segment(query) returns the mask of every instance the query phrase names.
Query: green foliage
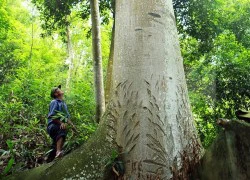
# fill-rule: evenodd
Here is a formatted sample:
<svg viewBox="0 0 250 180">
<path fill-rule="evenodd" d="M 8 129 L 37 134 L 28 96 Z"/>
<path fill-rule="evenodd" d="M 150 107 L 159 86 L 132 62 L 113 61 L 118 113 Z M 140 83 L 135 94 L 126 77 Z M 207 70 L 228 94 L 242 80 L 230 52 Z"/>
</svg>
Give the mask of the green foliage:
<svg viewBox="0 0 250 180">
<path fill-rule="evenodd" d="M 3 172 L 3 175 L 5 175 L 9 172 L 12 167 L 14 163 L 14 158 L 11 158 L 8 162 L 8 163 Z"/>
<path fill-rule="evenodd" d="M 178 29 L 181 34 L 186 34 L 199 40 L 199 51 L 202 53 L 206 53 L 210 51 L 214 44 L 213 40 L 221 33 L 225 31 L 225 30 L 229 30 L 234 33 L 238 41 L 246 47 L 250 46 L 249 41 L 250 36 L 249 31 L 249 25 L 250 21 L 248 17 L 250 12 L 249 1 L 247 0 L 226 0 L 228 1 L 220 0 L 205 0 L 201 1 L 193 0 L 173 0 L 175 12 L 177 19 L 177 25 Z"/>
<path fill-rule="evenodd" d="M 2 157 L 6 155 L 9 155 L 10 156 L 10 160 L 9 158 L 7 165 L 3 171 L 2 176 L 6 175 L 9 172 L 13 165 L 15 160 L 14 159 L 14 154 L 13 147 L 14 145 L 12 141 L 8 139 L 6 142 L 7 146 L 9 150 L 8 151 L 2 150 L 1 158 Z"/>
<path fill-rule="evenodd" d="M 65 99 L 71 116 L 71 120 L 79 130 L 75 134 L 68 125 L 67 127 L 68 131 L 67 141 L 63 150 L 70 151 L 86 141 L 95 130 L 97 125 L 94 120 L 95 112 L 95 108 L 92 65 L 91 54 L 91 40 L 86 36 L 90 27 L 88 23 L 84 23 L 78 19 L 71 24 L 70 29 L 72 33 L 72 44 L 75 54 L 73 62 L 74 66 L 71 76 L 71 80 L 66 88 L 66 81 L 68 77 L 69 66 L 67 62 L 66 44 L 61 41 L 59 31 L 57 31 L 50 37 L 41 37 L 42 30 L 40 27 L 41 23 L 38 19 L 36 11 L 33 11 L 34 7 L 30 4 L 23 6 L 23 1 L 16 0 L 8 3 L 2 0 L 0 2 L 0 21 L 0 36 L 5 38 L 0 39 L 0 92 L 0 137 L 1 141 L 0 146 L 3 151 L 9 151 L 6 142 L 9 138 L 13 144 L 13 155 L 1 156 L 0 161 L 0 175 L 4 172 L 11 173 L 22 170 L 39 166 L 41 164 L 45 163 L 47 156 L 46 152 L 50 151 L 51 139 L 46 131 L 48 110 L 50 101 L 50 89 L 56 85 L 61 84 L 65 93 Z M 103 43 L 103 51 L 104 67 L 106 66 L 109 52 L 109 41 L 111 24 L 101 28 L 103 31 L 102 36 L 105 41 Z M 2 20 L 6 21 L 9 28 L 1 28 L 4 23 Z M 2 64 L 5 66 L 3 74 L 2 71 Z M 1 35 L 6 31 L 6 36 Z M 32 41 L 34 45 L 31 47 Z"/>
<path fill-rule="evenodd" d="M 91 28 L 88 21 L 90 13 L 89 1 L 70 0 L 66 1 L 56 1 L 32 0 L 38 10 L 30 4 L 23 6 L 24 1 L 18 0 L 10 1 L 0 0 L 0 128 L 1 149 L 0 164 L 0 171 L 2 175 L 38 166 L 46 161 L 46 153 L 50 148 L 51 140 L 46 131 L 48 107 L 50 100 L 49 93 L 51 88 L 60 83 L 65 91 L 65 99 L 72 118 L 71 119 L 79 131 L 76 135 L 69 127 L 67 141 L 64 146 L 65 151 L 70 151 L 86 141 L 96 129 L 96 125 L 94 121 L 95 107 L 93 81 L 93 72 L 91 56 L 91 41 L 89 34 Z M 219 117 L 235 118 L 234 113 L 236 109 L 249 109 L 250 97 L 249 87 L 250 47 L 249 15 L 250 6 L 248 0 L 217 0 L 213 1 L 207 0 L 202 1 L 190 0 L 174 0 L 174 6 L 177 17 L 177 24 L 180 35 L 181 45 L 189 91 L 195 121 L 203 146 L 208 147 L 216 136 L 219 130 L 215 122 Z M 114 13 L 113 1 L 107 0 L 100 0 L 100 8 L 103 24 L 101 28 L 102 32 L 103 61 L 104 69 L 107 66 L 111 31 L 111 13 Z M 69 76 L 69 65 L 66 45 L 67 41 L 62 42 L 60 37 L 66 37 L 66 26 L 70 32 L 74 57 L 72 61 L 73 66 L 69 83 L 66 83 Z M 118 152 L 112 152 L 111 158 L 107 160 L 107 164 L 112 164 L 118 156 Z M 41 28 L 41 23 L 43 29 L 46 29 L 46 36 Z"/>
<path fill-rule="evenodd" d="M 53 120 L 59 119 L 61 122 L 66 123 L 68 122 L 67 113 L 66 114 L 65 109 L 63 112 L 59 111 L 56 110 L 55 112 L 57 113 L 53 116 L 52 117 Z"/>
<path fill-rule="evenodd" d="M 75 21 L 75 18 L 79 20 L 79 16 L 83 21 L 89 20 L 90 16 L 90 2 L 87 0 L 79 1 L 81 0 L 68 0 L 60 1 L 54 0 L 50 1 L 42 0 L 32 0 L 32 2 L 37 8 L 41 14 L 40 16 L 42 23 L 43 21 L 42 27 L 45 32 L 43 35 L 52 35 L 53 33 L 54 32 L 58 30 L 63 39 L 66 41 L 66 27 L 68 26 Z M 110 15 L 112 11 L 112 0 L 101 0 L 100 3 L 100 7 L 101 23 L 106 25 L 109 24 L 110 20 Z"/>
<path fill-rule="evenodd" d="M 217 135 L 219 129 L 216 123 L 217 119 L 222 117 L 229 118 L 235 118 L 235 111 L 238 109 L 249 109 L 249 83 L 247 82 L 249 79 L 249 47 L 250 38 L 249 34 L 250 20 L 249 22 L 250 6 L 248 0 L 230 0 L 226 1 L 220 0 L 216 0 L 212 1 L 208 0 L 201 1 L 191 0 L 174 0 L 174 7 L 177 18 L 177 25 L 180 35 L 182 54 L 184 59 L 184 63 L 190 98 L 197 127 L 203 146 L 208 147 Z"/>
<path fill-rule="evenodd" d="M 105 166 L 107 167 L 113 165 L 116 159 L 117 159 L 119 155 L 118 151 L 113 149 L 111 154 L 110 159 L 109 157 L 106 161 L 106 165 Z"/>
<path fill-rule="evenodd" d="M 204 146 L 209 146 L 215 137 L 218 131 L 216 123 L 218 118 L 235 118 L 235 111 L 239 109 L 248 109 L 250 104 L 249 96 L 250 96 L 248 79 L 249 81 L 249 65 L 250 51 L 237 41 L 236 35 L 229 31 L 225 31 L 218 36 L 214 41 L 213 47 L 210 52 L 203 55 L 197 55 L 197 41 L 191 37 L 187 43 L 186 39 L 182 41 L 182 46 L 184 58 L 186 58 L 185 65 L 186 68 L 188 85 L 190 93 L 190 97 L 199 133 Z"/>
<path fill-rule="evenodd" d="M 20 67 L 23 62 L 23 58 L 26 54 L 20 55 L 20 54 L 22 50 L 20 49 L 24 48 L 23 44 L 22 43 L 19 39 L 19 37 L 23 35 L 24 31 L 24 29 L 20 26 L 18 26 L 18 22 L 14 19 L 11 18 L 10 13 L 9 15 L 10 10 L 7 6 L 7 5 L 6 1 L 2 0 L 0 2 L 0 84 L 7 83 L 12 80 L 11 79 L 16 73 L 15 69 L 16 70 L 19 66 Z"/>
</svg>

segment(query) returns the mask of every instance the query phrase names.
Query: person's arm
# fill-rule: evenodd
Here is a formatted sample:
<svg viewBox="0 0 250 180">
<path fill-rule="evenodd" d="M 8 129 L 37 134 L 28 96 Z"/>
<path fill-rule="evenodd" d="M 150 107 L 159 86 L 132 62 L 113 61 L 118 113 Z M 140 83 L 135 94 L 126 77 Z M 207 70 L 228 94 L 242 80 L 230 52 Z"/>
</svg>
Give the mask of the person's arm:
<svg viewBox="0 0 250 180">
<path fill-rule="evenodd" d="M 58 104 L 56 100 L 53 100 L 50 104 L 49 112 L 48 117 L 48 119 L 52 119 L 52 117 L 57 113 L 54 111 L 58 110 Z M 52 120 L 57 123 L 58 123 L 58 120 L 56 119 Z"/>
<path fill-rule="evenodd" d="M 66 103 L 64 103 L 65 109 L 67 115 L 68 121 L 67 119 L 67 123 L 71 125 L 74 131 L 77 132 L 77 130 L 75 126 L 71 120 L 70 121 L 70 116 Z"/>
</svg>

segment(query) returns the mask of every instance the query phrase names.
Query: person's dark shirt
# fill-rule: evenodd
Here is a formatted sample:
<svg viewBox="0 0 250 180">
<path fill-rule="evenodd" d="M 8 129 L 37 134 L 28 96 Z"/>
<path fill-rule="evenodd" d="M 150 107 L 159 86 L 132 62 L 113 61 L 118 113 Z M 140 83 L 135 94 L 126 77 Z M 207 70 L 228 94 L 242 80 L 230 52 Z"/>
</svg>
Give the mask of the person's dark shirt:
<svg viewBox="0 0 250 180">
<path fill-rule="evenodd" d="M 64 109 L 65 110 L 67 115 L 67 118 L 70 118 L 70 114 L 69 114 L 67 106 L 65 102 L 59 99 L 55 99 L 51 101 L 49 106 L 48 121 L 48 125 L 53 122 L 52 117 L 53 116 L 56 114 L 56 111 L 61 111 L 62 113 Z"/>
</svg>

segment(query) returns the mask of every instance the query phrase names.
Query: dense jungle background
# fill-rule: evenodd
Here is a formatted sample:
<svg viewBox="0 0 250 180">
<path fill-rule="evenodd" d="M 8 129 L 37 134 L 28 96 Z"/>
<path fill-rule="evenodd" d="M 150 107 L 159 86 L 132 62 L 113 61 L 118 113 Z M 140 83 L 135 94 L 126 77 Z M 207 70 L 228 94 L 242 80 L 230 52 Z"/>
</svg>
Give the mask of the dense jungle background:
<svg viewBox="0 0 250 180">
<path fill-rule="evenodd" d="M 2 176 L 38 166 L 46 162 L 46 158 L 50 148 L 51 141 L 46 131 L 48 107 L 51 100 L 50 91 L 52 87 L 61 84 L 65 93 L 65 97 L 73 122 L 77 126 L 78 134 L 70 130 L 64 149 L 68 151 L 76 148 L 87 140 L 97 127 L 95 120 L 95 101 L 93 75 L 93 65 L 91 49 L 91 27 L 89 1 L 65 1 L 66 9 L 56 12 L 58 16 L 52 16 L 48 9 L 54 7 L 57 3 L 52 3 L 46 6 L 39 0 L 28 1 L 24 0 L 0 0 L 0 172 Z M 205 0 L 201 1 L 191 0 L 174 0 L 173 5 L 175 10 L 178 29 L 190 99 L 195 122 L 202 144 L 207 149 L 221 129 L 216 124 L 216 119 L 221 118 L 235 119 L 235 110 L 240 109 L 249 110 L 250 96 L 249 72 L 250 62 L 250 0 Z M 100 0 L 101 19 L 102 55 L 105 81 L 107 73 L 112 35 L 113 17 L 112 2 L 107 0 Z M 68 16 L 61 16 L 62 21 L 56 21 L 55 18 L 63 14 Z"/>
</svg>

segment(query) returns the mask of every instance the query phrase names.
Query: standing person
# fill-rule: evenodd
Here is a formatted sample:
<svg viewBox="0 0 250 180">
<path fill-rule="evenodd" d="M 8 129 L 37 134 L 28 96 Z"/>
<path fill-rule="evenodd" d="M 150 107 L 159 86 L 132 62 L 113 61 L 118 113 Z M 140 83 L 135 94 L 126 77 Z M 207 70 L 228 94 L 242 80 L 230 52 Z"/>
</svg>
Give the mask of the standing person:
<svg viewBox="0 0 250 180">
<path fill-rule="evenodd" d="M 47 131 L 53 141 L 52 146 L 52 150 L 49 155 L 48 158 L 47 162 L 50 162 L 55 158 L 61 157 L 63 155 L 62 150 L 63 145 L 65 141 L 67 133 L 66 131 L 67 123 L 71 124 L 72 125 L 74 130 L 76 130 L 75 126 L 73 124 L 70 120 L 70 115 L 66 104 L 63 100 L 64 93 L 61 89 L 61 85 L 57 87 L 52 88 L 51 93 L 51 98 L 53 98 L 49 106 L 48 121 Z M 66 114 L 65 115 L 66 120 L 67 118 L 67 122 L 63 122 L 58 118 L 56 118 L 57 113 L 60 113 L 58 112 Z"/>
</svg>

